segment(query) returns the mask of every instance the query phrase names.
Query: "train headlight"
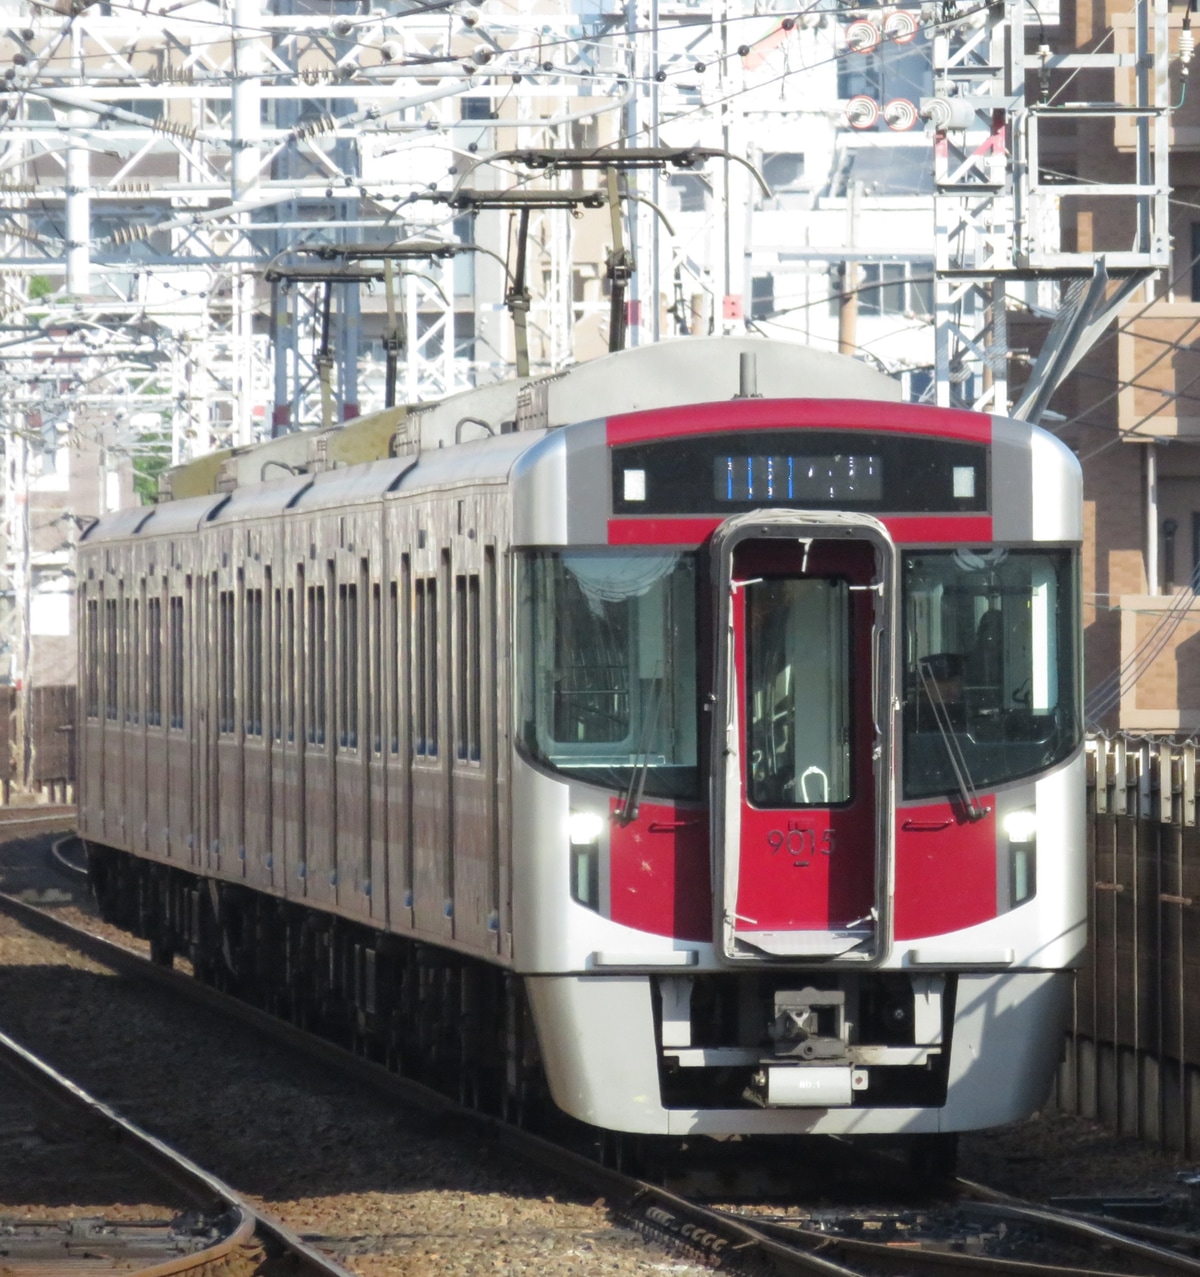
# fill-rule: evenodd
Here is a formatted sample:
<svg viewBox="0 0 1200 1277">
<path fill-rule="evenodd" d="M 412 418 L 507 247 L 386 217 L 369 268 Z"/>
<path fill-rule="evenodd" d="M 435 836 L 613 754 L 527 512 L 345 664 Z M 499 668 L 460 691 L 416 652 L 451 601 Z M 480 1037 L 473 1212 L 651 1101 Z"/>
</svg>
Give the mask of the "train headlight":
<svg viewBox="0 0 1200 1277">
<path fill-rule="evenodd" d="M 569 838 L 572 846 L 581 846 L 597 844 L 603 831 L 603 819 L 597 812 L 572 812 L 569 818 L 568 825 Z"/>
<path fill-rule="evenodd" d="M 1032 809 L 1021 809 L 1009 813 L 1003 818 L 1002 826 L 1008 842 L 1011 893 L 1013 906 L 1019 904 L 1032 897 L 1036 890 L 1036 853 L 1037 821 L 1036 812 Z"/>
<path fill-rule="evenodd" d="M 601 852 L 601 841 L 606 823 L 602 815 L 594 811 L 577 811 L 570 814 L 568 822 L 571 867 L 570 871 L 572 900 L 594 910 L 599 909 L 599 876 Z"/>
</svg>

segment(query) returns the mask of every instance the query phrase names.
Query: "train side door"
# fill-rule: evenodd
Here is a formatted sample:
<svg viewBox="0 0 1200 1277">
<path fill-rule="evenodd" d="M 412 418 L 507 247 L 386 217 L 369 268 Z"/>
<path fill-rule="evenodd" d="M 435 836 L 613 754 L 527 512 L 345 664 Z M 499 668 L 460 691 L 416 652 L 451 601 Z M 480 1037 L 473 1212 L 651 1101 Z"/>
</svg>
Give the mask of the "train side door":
<svg viewBox="0 0 1200 1277">
<path fill-rule="evenodd" d="M 889 620 L 894 554 L 885 529 L 867 516 L 825 516 L 773 510 L 728 521 L 714 541 L 725 622 L 714 758 L 725 761 L 716 807 L 720 942 L 727 957 L 750 959 L 872 957 L 879 952 L 887 894 L 891 804 L 890 759 L 884 725 L 890 702 Z"/>
</svg>

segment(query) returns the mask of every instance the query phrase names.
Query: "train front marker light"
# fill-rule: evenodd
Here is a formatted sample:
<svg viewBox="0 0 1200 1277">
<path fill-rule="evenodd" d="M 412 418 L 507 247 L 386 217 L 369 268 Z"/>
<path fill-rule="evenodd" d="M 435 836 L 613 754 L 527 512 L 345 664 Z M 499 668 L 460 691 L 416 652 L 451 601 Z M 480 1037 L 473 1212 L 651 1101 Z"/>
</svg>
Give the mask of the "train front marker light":
<svg viewBox="0 0 1200 1277">
<path fill-rule="evenodd" d="M 1021 809 L 1009 813 L 1003 818 L 1002 826 L 1008 842 L 1011 871 L 1012 900 L 1014 905 L 1021 903 L 1033 896 L 1036 890 L 1036 850 L 1037 818 L 1034 809 Z"/>
<path fill-rule="evenodd" d="M 575 901 L 589 908 L 596 909 L 599 904 L 599 876 L 600 842 L 604 828 L 603 816 L 593 811 L 579 811 L 571 813 L 568 822 L 568 833 L 571 855 L 571 894 Z"/>
</svg>

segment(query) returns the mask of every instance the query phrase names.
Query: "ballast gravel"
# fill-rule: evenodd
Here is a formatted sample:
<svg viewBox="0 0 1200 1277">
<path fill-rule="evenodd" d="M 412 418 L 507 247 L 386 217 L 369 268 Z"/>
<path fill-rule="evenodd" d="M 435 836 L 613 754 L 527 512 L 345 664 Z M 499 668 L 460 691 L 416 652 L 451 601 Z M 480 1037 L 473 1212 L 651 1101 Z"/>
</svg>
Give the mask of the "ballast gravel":
<svg viewBox="0 0 1200 1277">
<path fill-rule="evenodd" d="M 167 993 L 138 985 L 0 915 L 0 1027 L 132 1119 L 178 1148 L 365 1277 L 557 1277 L 569 1274 L 697 1276 L 705 1271 L 622 1227 L 606 1208 L 508 1157 L 454 1122 L 388 1101 L 205 1010 L 171 1001 Z M 1066 1195 L 1178 1192 L 1177 1176 L 1190 1163 L 1089 1122 L 1049 1110 L 1006 1130 L 966 1135 L 961 1141 L 960 1174 L 1035 1201 Z M 131 938 L 93 918 L 83 885 L 49 869 L 45 839 L 0 845 L 0 889 L 61 910 L 73 921 L 128 944 Z M 803 1215 L 820 1200 L 772 1202 L 771 1210 Z M 0 1177 L 0 1216 L 8 1210 Z"/>
<path fill-rule="evenodd" d="M 452 1122 L 378 1098 L 336 1075 L 198 1007 L 174 1002 L 163 992 L 122 979 L 106 968 L 0 915 L 0 1028 L 148 1131 L 163 1138 L 364 1277 L 556 1277 L 586 1273 L 636 1277 L 667 1273 L 695 1277 L 706 1270 L 683 1260 L 614 1221 L 603 1202 L 580 1198 L 569 1184 L 551 1182 Z M 0 845 L 0 890 L 11 891 L 28 871 L 14 872 L 11 848 Z M 16 1200 L 31 1193 L 9 1188 L 0 1191 L 0 1216 L 9 1213 L 9 1195 L 31 1218 L 39 1203 Z"/>
</svg>

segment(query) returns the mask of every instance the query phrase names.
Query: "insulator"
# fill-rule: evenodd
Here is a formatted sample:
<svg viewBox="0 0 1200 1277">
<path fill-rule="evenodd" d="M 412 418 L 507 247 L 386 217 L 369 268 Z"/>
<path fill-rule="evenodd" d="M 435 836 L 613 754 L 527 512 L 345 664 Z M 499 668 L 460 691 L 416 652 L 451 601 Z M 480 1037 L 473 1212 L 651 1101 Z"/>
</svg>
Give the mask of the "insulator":
<svg viewBox="0 0 1200 1277">
<path fill-rule="evenodd" d="M 866 95 L 858 95 L 848 100 L 846 107 L 846 119 L 850 127 L 857 130 L 867 130 L 875 127 L 879 118 L 880 111 L 878 101 Z"/>
<path fill-rule="evenodd" d="M 861 53 L 869 52 L 879 44 L 881 37 L 879 29 L 872 23 L 864 19 L 858 19 L 847 26 L 846 33 L 846 44 L 851 51 Z"/>
<path fill-rule="evenodd" d="M 976 114 L 974 108 L 961 98 L 937 97 L 930 99 L 922 99 L 919 115 L 930 122 L 936 131 L 943 132 L 950 130 L 964 130 L 972 126 Z"/>
<path fill-rule="evenodd" d="M 883 23 L 883 33 L 893 43 L 904 44 L 912 41 L 918 33 L 919 25 L 916 17 L 911 11 L 902 9 L 893 11 L 886 16 Z"/>
<path fill-rule="evenodd" d="M 1180 31 L 1179 44 L 1179 54 L 1181 62 L 1186 66 L 1193 60 L 1195 48 L 1195 40 L 1194 35 L 1190 27 L 1186 27 Z"/>
<path fill-rule="evenodd" d="M 883 117 L 888 127 L 896 131 L 906 131 L 912 129 L 919 119 L 917 108 L 909 99 L 897 98 L 886 103 L 883 109 Z"/>
</svg>

